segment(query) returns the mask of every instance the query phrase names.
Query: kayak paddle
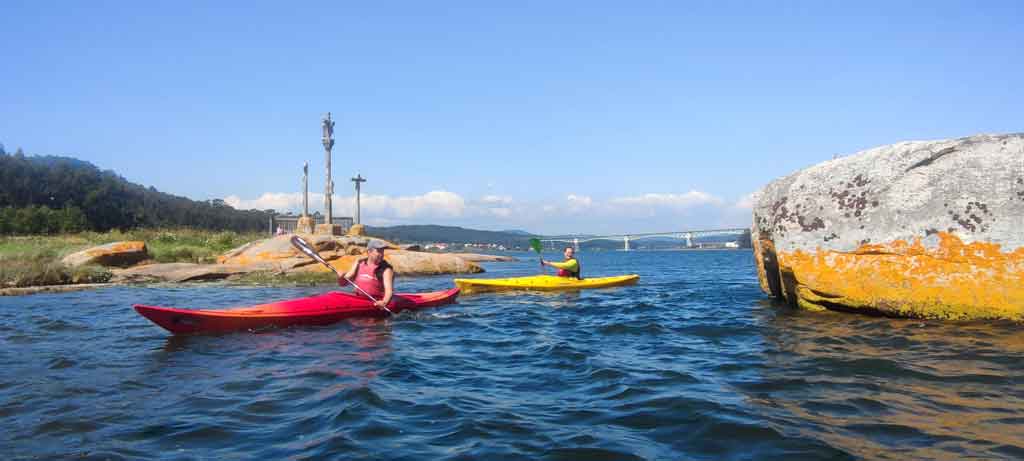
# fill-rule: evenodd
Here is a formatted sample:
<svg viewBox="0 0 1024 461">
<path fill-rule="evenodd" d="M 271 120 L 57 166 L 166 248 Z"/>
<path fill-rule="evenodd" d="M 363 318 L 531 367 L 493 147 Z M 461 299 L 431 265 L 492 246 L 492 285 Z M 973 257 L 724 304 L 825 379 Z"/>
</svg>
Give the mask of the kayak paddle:
<svg viewBox="0 0 1024 461">
<path fill-rule="evenodd" d="M 542 250 L 542 245 L 539 239 L 535 238 L 531 238 L 529 241 L 529 244 L 532 249 L 538 253 L 538 256 L 541 262 L 542 271 L 546 272 L 544 269 L 543 261 L 541 256 Z"/>
<path fill-rule="evenodd" d="M 377 301 L 374 297 L 367 293 L 349 279 L 343 277 L 343 274 L 321 257 L 311 245 L 296 234 L 291 237 L 291 244 L 303 253 L 324 265 L 333 271 L 337 275 L 339 279 L 344 279 L 358 291 L 367 297 L 373 302 L 376 303 Z M 390 314 L 394 313 L 385 306 L 379 306 L 384 310 Z"/>
</svg>

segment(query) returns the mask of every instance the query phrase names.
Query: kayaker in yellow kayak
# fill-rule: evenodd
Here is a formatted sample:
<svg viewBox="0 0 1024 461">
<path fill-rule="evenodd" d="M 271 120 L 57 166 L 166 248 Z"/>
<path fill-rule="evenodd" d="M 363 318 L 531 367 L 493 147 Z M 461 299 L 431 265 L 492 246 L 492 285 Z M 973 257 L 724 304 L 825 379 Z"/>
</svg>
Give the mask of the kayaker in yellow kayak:
<svg viewBox="0 0 1024 461">
<path fill-rule="evenodd" d="M 541 258 L 540 262 L 542 266 L 545 265 L 558 269 L 557 275 L 561 277 L 574 277 L 578 279 L 582 279 L 581 274 L 581 269 L 578 261 L 574 256 L 574 248 L 571 246 L 567 246 L 564 251 L 565 260 L 562 262 L 554 262 L 546 261 Z"/>
<path fill-rule="evenodd" d="M 348 286 L 344 279 L 352 281 L 356 286 L 375 299 L 375 307 L 386 307 L 393 297 L 394 271 L 392 267 L 384 258 L 384 250 L 387 244 L 379 240 L 371 239 L 367 245 L 367 256 L 357 260 L 349 270 L 338 280 L 340 286 Z"/>
</svg>

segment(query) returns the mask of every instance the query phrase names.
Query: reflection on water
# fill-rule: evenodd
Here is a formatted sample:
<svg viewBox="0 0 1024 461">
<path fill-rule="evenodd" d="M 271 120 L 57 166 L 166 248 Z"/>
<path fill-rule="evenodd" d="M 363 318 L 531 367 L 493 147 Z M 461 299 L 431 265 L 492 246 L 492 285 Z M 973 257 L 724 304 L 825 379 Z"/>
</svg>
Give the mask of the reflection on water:
<svg viewBox="0 0 1024 461">
<path fill-rule="evenodd" d="M 1024 389 L 1014 385 L 1024 378 L 1016 360 L 1024 349 L 1018 325 L 1007 323 L 963 323 L 875 318 L 832 313 L 813 315 L 782 310 L 766 316 L 764 364 L 760 369 L 761 377 L 755 384 L 737 386 L 770 415 L 776 428 L 794 429 L 799 435 L 813 435 L 834 446 L 841 446 L 860 457 L 886 459 L 960 459 L 971 452 L 1016 458 L 1024 454 L 1024 432 L 1010 429 L 1023 423 Z"/>
<path fill-rule="evenodd" d="M 237 306 L 313 295 L 330 287 L 234 287 L 226 284 L 134 287 L 0 299 L 0 423 L 0 452 L 14 458 L 177 459 L 796 459 L 1024 459 L 1024 393 L 1020 359 L 1024 344 L 1018 325 L 908 321 L 843 314 L 801 312 L 768 301 L 760 292 L 748 251 L 582 253 L 583 262 L 592 276 L 640 273 L 636 286 L 567 292 L 489 293 L 461 297 L 458 304 L 377 319 L 349 320 L 334 325 L 175 338 L 133 313 L 131 303 L 213 307 Z M 535 274 L 536 258 L 486 265 L 490 277 Z M 451 286 L 450 276 L 399 279 L 400 291 L 431 291 Z"/>
</svg>

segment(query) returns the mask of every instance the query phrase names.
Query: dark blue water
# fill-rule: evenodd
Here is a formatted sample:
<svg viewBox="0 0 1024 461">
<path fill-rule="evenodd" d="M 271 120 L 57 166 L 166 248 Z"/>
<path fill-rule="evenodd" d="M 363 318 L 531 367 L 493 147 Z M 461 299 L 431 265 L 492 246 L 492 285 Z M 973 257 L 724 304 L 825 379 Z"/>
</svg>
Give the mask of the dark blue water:
<svg viewBox="0 0 1024 461">
<path fill-rule="evenodd" d="M 769 302 L 759 290 L 749 251 L 583 253 L 586 275 L 642 274 L 638 286 L 558 294 L 486 294 L 461 297 L 458 304 L 381 320 L 218 336 L 174 337 L 133 313 L 132 302 L 189 307 L 226 307 L 313 295 L 329 287 L 244 287 L 225 285 L 122 287 L 86 292 L 0 298 L 0 451 L 6 459 L 491 459 L 606 460 L 655 459 L 1024 459 L 1024 336 L 1019 325 L 908 321 L 843 314 L 802 312 Z M 525 275 L 537 271 L 535 258 L 487 265 L 487 276 Z M 451 286 L 451 277 L 401 278 L 402 291 L 436 290 Z"/>
</svg>

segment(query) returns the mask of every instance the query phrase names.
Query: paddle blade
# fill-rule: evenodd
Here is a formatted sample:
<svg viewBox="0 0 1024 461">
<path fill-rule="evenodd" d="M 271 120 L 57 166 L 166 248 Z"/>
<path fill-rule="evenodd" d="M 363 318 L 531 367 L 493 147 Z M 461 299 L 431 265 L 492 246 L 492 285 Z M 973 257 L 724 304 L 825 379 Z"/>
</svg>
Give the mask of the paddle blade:
<svg viewBox="0 0 1024 461">
<path fill-rule="evenodd" d="M 319 256 L 309 243 L 297 235 L 293 235 L 290 240 L 291 244 L 297 249 L 309 256 L 319 260 Z"/>
<path fill-rule="evenodd" d="M 542 252 L 542 245 L 539 239 L 535 238 L 530 238 L 529 243 L 530 247 L 539 254 Z"/>
<path fill-rule="evenodd" d="M 340 276 L 341 273 L 320 256 L 312 246 L 306 241 L 297 235 L 293 235 L 290 240 L 292 245 L 303 253 L 324 265 Z"/>
</svg>

